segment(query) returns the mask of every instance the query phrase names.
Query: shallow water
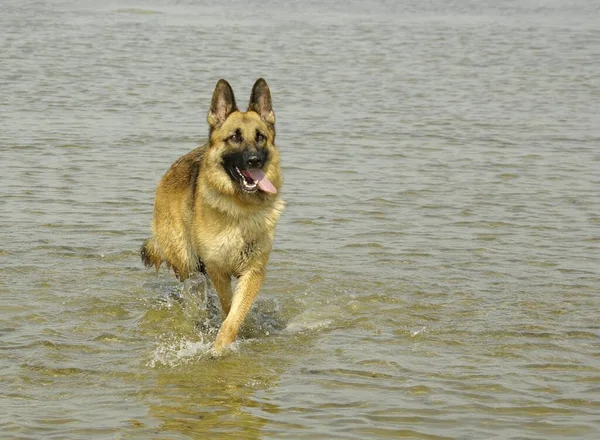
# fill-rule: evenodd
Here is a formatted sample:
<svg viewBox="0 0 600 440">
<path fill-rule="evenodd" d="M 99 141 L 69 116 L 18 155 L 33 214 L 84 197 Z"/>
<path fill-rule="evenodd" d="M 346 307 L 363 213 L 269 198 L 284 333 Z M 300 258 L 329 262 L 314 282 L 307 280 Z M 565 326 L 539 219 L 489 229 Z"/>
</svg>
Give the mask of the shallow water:
<svg viewBox="0 0 600 440">
<path fill-rule="evenodd" d="M 183 2 L 15 1 L 3 1 L 0 30 L 0 438 L 86 438 L 344 438 L 499 439 L 598 438 L 600 422 L 600 34 L 596 2 L 446 2 L 366 3 L 333 1 L 324 6 L 228 2 L 228 6 Z M 214 84 L 222 76 L 232 83 L 239 104 L 247 101 L 254 79 L 264 75 L 272 89 L 286 183 L 283 194 L 289 205 L 279 224 L 267 280 L 239 339 L 227 355 L 214 360 L 208 351 L 220 322 L 217 301 L 201 278 L 181 285 L 165 270 L 157 276 L 139 262 L 138 248 L 149 233 L 154 188 L 161 175 L 176 158 L 203 142 L 207 131 L 205 117 Z"/>
</svg>

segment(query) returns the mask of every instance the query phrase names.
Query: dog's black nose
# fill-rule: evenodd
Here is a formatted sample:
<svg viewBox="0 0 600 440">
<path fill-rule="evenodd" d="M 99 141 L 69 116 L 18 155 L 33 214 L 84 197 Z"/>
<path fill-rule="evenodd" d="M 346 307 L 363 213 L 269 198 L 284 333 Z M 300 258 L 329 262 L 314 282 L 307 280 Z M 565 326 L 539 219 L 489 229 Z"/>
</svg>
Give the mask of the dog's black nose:
<svg viewBox="0 0 600 440">
<path fill-rule="evenodd" d="M 248 156 L 247 160 L 247 164 L 249 168 L 261 168 L 263 164 L 263 159 L 256 154 L 252 154 Z"/>
</svg>

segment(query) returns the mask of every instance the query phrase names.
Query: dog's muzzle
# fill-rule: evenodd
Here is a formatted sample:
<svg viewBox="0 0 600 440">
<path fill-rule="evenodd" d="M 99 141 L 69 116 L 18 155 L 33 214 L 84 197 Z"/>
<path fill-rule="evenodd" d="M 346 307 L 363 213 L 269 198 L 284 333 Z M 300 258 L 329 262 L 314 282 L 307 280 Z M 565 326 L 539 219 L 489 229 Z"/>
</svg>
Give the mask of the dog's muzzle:
<svg viewBox="0 0 600 440">
<path fill-rule="evenodd" d="M 225 156 L 223 164 L 225 169 L 233 180 L 238 182 L 243 191 L 249 193 L 253 193 L 260 189 L 266 193 L 275 194 L 277 190 L 270 180 L 266 176 L 262 168 L 264 167 L 268 159 L 268 150 L 264 149 L 251 149 L 247 148 L 239 152 L 231 153 Z"/>
</svg>

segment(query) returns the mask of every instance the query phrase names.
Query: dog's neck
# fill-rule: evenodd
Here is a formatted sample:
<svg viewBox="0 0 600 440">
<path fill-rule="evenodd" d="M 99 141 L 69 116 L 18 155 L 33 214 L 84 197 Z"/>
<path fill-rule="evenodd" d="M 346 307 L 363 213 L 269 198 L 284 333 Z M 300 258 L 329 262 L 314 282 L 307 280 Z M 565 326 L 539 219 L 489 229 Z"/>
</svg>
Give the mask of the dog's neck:
<svg viewBox="0 0 600 440">
<path fill-rule="evenodd" d="M 198 183 L 204 187 L 199 193 L 203 199 L 206 207 L 210 208 L 222 215 L 226 215 L 239 221 L 251 221 L 254 217 L 267 218 L 275 224 L 279 218 L 284 209 L 285 203 L 277 196 L 269 196 L 254 202 L 244 203 L 236 197 L 225 196 L 217 190 L 208 185 L 205 185 L 201 182 Z"/>
</svg>

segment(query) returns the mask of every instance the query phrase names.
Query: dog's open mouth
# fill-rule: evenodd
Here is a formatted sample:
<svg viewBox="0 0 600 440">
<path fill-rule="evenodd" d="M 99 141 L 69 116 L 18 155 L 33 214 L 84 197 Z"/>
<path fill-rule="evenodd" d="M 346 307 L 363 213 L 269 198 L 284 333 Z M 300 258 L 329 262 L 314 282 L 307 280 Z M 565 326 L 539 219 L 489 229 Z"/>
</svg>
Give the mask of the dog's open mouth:
<svg viewBox="0 0 600 440">
<path fill-rule="evenodd" d="M 235 165 L 234 170 L 236 179 L 240 184 L 240 185 L 245 192 L 253 193 L 260 189 L 265 192 L 273 194 L 277 193 L 277 190 L 271 181 L 266 177 L 264 172 L 260 169 L 255 169 L 241 170 Z"/>
</svg>

